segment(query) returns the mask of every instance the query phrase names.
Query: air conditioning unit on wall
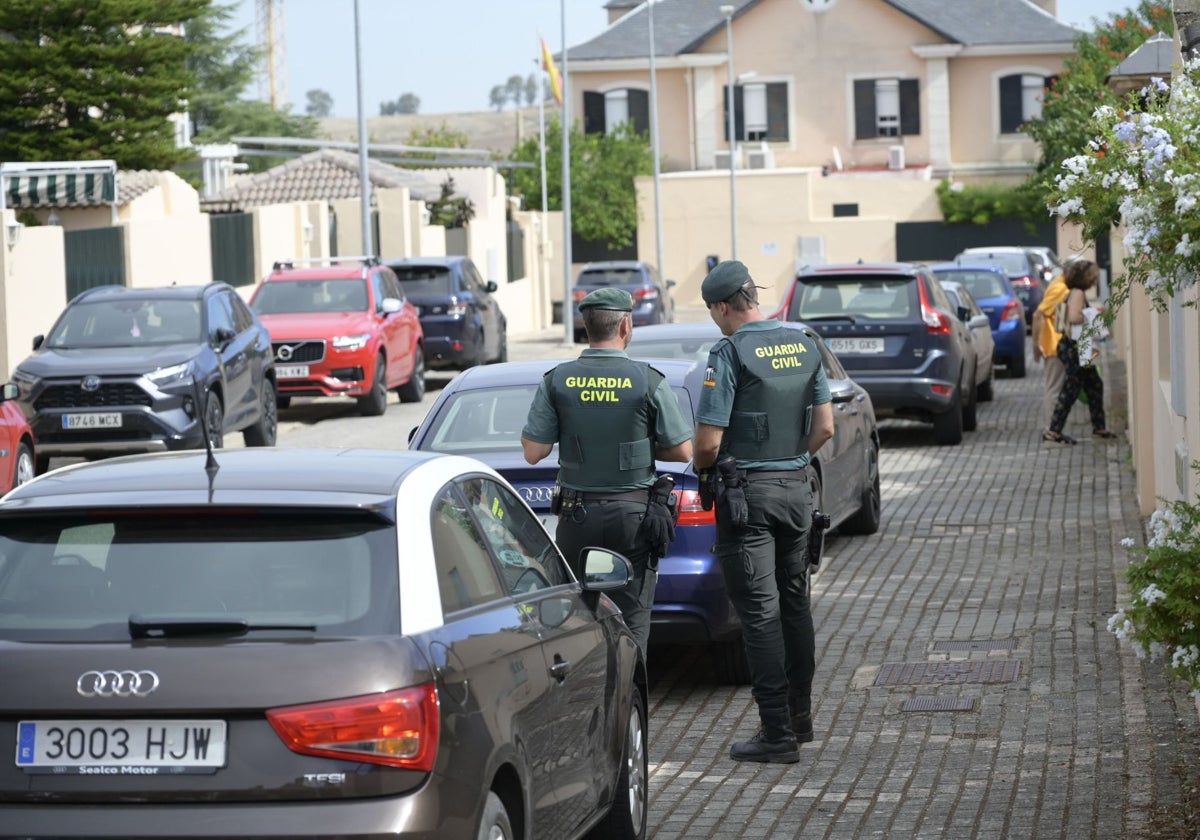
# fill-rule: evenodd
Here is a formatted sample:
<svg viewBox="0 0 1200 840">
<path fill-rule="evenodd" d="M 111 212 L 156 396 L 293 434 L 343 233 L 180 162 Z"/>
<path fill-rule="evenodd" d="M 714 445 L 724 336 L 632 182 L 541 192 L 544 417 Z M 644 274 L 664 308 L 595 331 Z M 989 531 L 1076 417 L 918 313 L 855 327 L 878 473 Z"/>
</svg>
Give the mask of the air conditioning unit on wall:
<svg viewBox="0 0 1200 840">
<path fill-rule="evenodd" d="M 726 170 L 730 169 L 730 152 L 727 150 L 716 150 L 714 157 L 714 168 Z M 745 168 L 743 160 L 743 148 L 737 147 L 734 158 L 737 169 L 741 170 Z"/>
<path fill-rule="evenodd" d="M 775 165 L 775 160 L 772 150 L 764 143 L 758 149 L 746 149 L 747 169 L 773 169 Z"/>
<path fill-rule="evenodd" d="M 892 170 L 903 170 L 905 167 L 905 150 L 903 146 L 898 145 L 888 146 L 888 168 Z"/>
</svg>

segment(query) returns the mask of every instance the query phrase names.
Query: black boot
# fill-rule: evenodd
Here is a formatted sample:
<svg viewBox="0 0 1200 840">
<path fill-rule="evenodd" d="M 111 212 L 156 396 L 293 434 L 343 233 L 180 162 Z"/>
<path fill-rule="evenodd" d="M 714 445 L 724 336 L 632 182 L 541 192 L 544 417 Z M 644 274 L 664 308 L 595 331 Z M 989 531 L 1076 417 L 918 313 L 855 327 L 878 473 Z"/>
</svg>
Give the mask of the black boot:
<svg viewBox="0 0 1200 840">
<path fill-rule="evenodd" d="M 798 743 L 805 743 L 812 742 L 814 738 L 811 710 L 811 700 L 794 695 L 789 695 L 788 702 L 791 729 Z"/>
<path fill-rule="evenodd" d="M 730 752 L 730 756 L 733 760 L 766 763 L 795 763 L 799 761 L 798 745 L 790 727 L 787 705 L 767 707 L 760 706 L 761 729 L 750 740 L 733 743 Z"/>
</svg>

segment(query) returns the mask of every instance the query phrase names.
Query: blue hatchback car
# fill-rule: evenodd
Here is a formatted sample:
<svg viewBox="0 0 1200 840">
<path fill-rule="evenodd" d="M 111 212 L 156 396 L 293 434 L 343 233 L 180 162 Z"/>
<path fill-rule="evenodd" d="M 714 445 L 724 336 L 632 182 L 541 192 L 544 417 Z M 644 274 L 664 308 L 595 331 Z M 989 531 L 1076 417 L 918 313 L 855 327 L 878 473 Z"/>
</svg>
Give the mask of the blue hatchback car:
<svg viewBox="0 0 1200 840">
<path fill-rule="evenodd" d="M 929 266 L 939 281 L 955 281 L 964 285 L 988 317 L 995 344 L 995 363 L 1004 366 L 1009 377 L 1022 379 L 1026 374 L 1026 313 L 1024 304 L 1013 288 L 1005 269 L 995 265 L 970 263 L 965 261 L 961 263 L 940 263 Z"/>
<path fill-rule="evenodd" d="M 410 435 L 410 449 L 467 455 L 488 464 L 506 478 L 540 518 L 553 536 L 557 520 L 550 512 L 550 501 L 558 470 L 556 454 L 535 466 L 524 461 L 520 439 L 534 393 L 544 374 L 558 361 L 514 362 L 470 369 L 448 383 L 422 422 Z M 661 560 L 653 610 L 651 642 L 703 644 L 710 646 L 717 678 L 727 683 L 746 683 L 749 678 L 738 617 L 726 593 L 723 575 L 712 551 L 716 535 L 715 512 L 702 510 L 697 478 L 686 463 L 656 462 L 657 471 L 674 475 L 680 510 L 675 540 L 668 556 Z M 698 398 L 704 369 L 693 360 L 663 360 L 652 363 L 662 372 L 678 398 L 685 422 L 694 427 L 694 404 Z"/>
<path fill-rule="evenodd" d="M 605 261 L 587 263 L 580 272 L 572 291 L 575 335 L 578 342 L 585 338 L 583 322 L 578 305 L 587 294 L 600 288 L 617 287 L 629 292 L 633 299 L 634 307 L 632 315 L 634 326 L 669 323 L 674 321 L 675 304 L 671 290 L 676 286 L 675 281 L 662 279 L 657 268 L 643 261 Z"/>
<path fill-rule="evenodd" d="M 498 290 L 495 281 L 485 281 L 471 259 L 463 256 L 409 258 L 387 261 L 386 265 L 396 274 L 408 299 L 417 309 L 424 337 L 426 367 L 430 369 L 462 370 L 475 365 L 507 360 L 506 319 L 493 295 Z"/>
</svg>

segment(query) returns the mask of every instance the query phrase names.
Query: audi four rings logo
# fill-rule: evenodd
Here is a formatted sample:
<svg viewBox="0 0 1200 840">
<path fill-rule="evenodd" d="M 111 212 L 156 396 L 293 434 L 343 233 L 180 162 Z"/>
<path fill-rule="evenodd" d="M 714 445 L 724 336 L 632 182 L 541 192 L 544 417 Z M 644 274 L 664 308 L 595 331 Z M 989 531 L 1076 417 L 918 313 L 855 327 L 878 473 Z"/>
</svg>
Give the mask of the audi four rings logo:
<svg viewBox="0 0 1200 840">
<path fill-rule="evenodd" d="M 295 349 L 289 345 L 280 345 L 277 350 L 276 354 L 276 358 L 281 361 L 287 361 L 291 360 Z"/>
<path fill-rule="evenodd" d="M 524 487 L 519 489 L 519 493 L 527 503 L 540 502 L 550 502 L 553 494 L 553 487 L 547 486 L 541 486 L 537 487 Z"/>
<path fill-rule="evenodd" d="M 84 697 L 146 697 L 160 685 L 160 680 L 156 672 L 144 670 L 137 671 L 129 670 L 92 670 L 84 673 L 77 679 L 77 693 Z"/>
<path fill-rule="evenodd" d="M 81 389 L 86 392 L 96 392 L 100 387 L 101 382 L 99 377 L 94 375 L 88 375 L 83 378 L 81 384 Z"/>
</svg>

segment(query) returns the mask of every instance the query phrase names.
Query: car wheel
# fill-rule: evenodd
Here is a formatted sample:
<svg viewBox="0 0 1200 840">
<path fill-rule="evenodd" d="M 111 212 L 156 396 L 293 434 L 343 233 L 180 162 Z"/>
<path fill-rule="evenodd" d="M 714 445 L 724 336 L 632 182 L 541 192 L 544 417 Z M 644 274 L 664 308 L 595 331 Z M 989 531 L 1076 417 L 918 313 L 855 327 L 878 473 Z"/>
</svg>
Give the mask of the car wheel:
<svg viewBox="0 0 1200 840">
<path fill-rule="evenodd" d="M 968 395 L 965 402 L 962 407 L 962 426 L 965 431 L 974 431 L 977 427 L 977 396 L 975 384 L 976 372 L 973 370 L 966 389 Z"/>
<path fill-rule="evenodd" d="M 25 442 L 21 442 L 18 447 L 13 476 L 12 487 L 18 487 L 33 479 L 36 474 L 36 467 L 33 452 L 29 444 Z"/>
<path fill-rule="evenodd" d="M 426 392 L 425 369 L 423 349 L 418 346 L 411 377 L 408 382 L 396 389 L 401 402 L 410 403 L 421 402 Z"/>
<path fill-rule="evenodd" d="M 288 409 L 291 403 L 291 396 L 277 395 L 276 399 L 277 409 Z"/>
<path fill-rule="evenodd" d="M 263 389 L 260 401 L 261 405 L 260 416 L 257 422 L 243 431 L 243 438 L 245 445 L 250 447 L 261 446 L 274 446 L 277 438 L 277 399 L 275 385 L 268 379 L 263 382 Z"/>
<path fill-rule="evenodd" d="M 961 406 L 961 395 L 960 390 L 956 388 L 954 397 L 947 411 L 933 416 L 934 434 L 935 442 L 939 445 L 956 445 L 961 443 L 963 435 L 963 412 Z"/>
<path fill-rule="evenodd" d="M 611 807 L 605 818 L 588 836 L 590 840 L 642 840 L 646 835 L 648 778 L 648 757 L 645 704 L 640 692 L 635 686 L 631 699 L 619 774 Z"/>
<path fill-rule="evenodd" d="M 1023 354 L 1010 358 L 1007 370 L 1009 378 L 1024 378 L 1026 375 L 1026 361 L 1025 357 Z"/>
<path fill-rule="evenodd" d="M 977 401 L 982 402 L 991 402 L 994 398 L 994 387 L 995 371 L 994 366 L 989 371 L 988 377 L 984 382 L 979 384 L 977 390 Z"/>
<path fill-rule="evenodd" d="M 206 396 L 204 417 L 205 429 L 211 449 L 219 449 L 223 447 L 223 409 L 220 398 L 217 394 L 209 391 Z"/>
<path fill-rule="evenodd" d="M 477 840 L 515 840 L 515 835 L 512 828 L 511 821 L 503 802 L 495 792 L 489 790 L 477 833 Z"/>
<path fill-rule="evenodd" d="M 868 469 L 871 479 L 862 491 L 859 510 L 839 526 L 840 533 L 867 535 L 877 533 L 881 520 L 881 496 L 878 451 L 877 446 L 872 445 Z"/>
<path fill-rule="evenodd" d="M 711 650 L 715 677 L 718 683 L 728 685 L 746 685 L 751 683 L 751 677 L 742 637 L 739 635 L 731 639 L 713 644 Z"/>
<path fill-rule="evenodd" d="M 386 410 L 388 393 L 386 385 L 386 357 L 381 353 L 377 358 L 375 364 L 375 374 L 371 389 L 367 395 L 360 397 L 357 401 L 360 413 L 364 416 L 379 416 L 384 414 Z"/>
</svg>

